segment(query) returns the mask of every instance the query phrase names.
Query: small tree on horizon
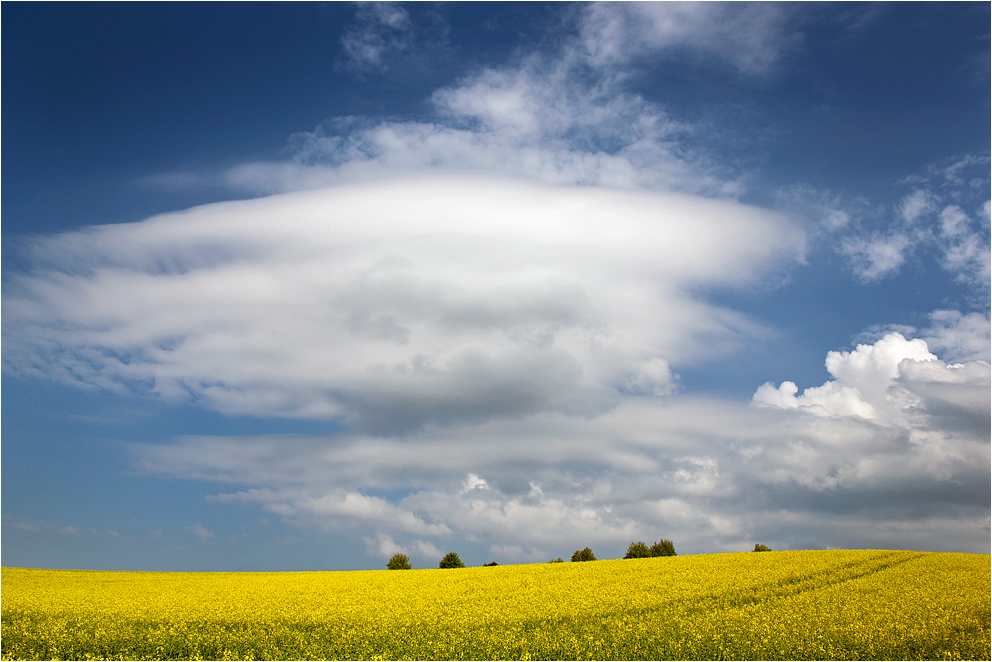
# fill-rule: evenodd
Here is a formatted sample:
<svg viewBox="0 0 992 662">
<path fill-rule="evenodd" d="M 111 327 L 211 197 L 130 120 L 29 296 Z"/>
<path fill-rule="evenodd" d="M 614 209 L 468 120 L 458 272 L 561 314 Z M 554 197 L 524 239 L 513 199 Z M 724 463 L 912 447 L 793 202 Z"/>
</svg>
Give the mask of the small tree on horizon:
<svg viewBox="0 0 992 662">
<path fill-rule="evenodd" d="M 564 562 L 561 556 L 558 557 L 550 560 L 549 561 L 548 563 L 562 563 Z"/>
<path fill-rule="evenodd" d="M 580 550 L 576 550 L 573 554 L 571 558 L 571 562 L 593 561 L 597 560 L 591 549 L 588 547 L 583 548 L 585 549 Z"/>
<path fill-rule="evenodd" d="M 651 557 L 652 555 L 651 551 L 645 543 L 640 541 L 638 542 L 631 542 L 627 549 L 626 555 L 623 557 L 624 559 L 645 558 Z"/>
<path fill-rule="evenodd" d="M 652 557 L 677 556 L 673 542 L 669 539 L 661 539 L 653 544 L 650 549 L 650 554 Z"/>
<path fill-rule="evenodd" d="M 756 543 L 754 548 L 753 551 L 756 552 L 761 552 L 772 551 L 771 548 L 770 548 L 763 544 L 757 543 Z"/>
<path fill-rule="evenodd" d="M 497 562 L 493 561 L 488 563 L 483 564 L 483 567 L 492 567 L 500 565 Z"/>
<path fill-rule="evenodd" d="M 450 552 L 445 555 L 439 564 L 439 568 L 443 569 L 452 568 L 464 568 L 465 566 L 456 552 Z"/>
<path fill-rule="evenodd" d="M 402 553 L 395 553 L 389 560 L 386 565 L 387 568 L 391 570 L 408 569 L 412 569 L 409 558 L 408 556 Z"/>
</svg>

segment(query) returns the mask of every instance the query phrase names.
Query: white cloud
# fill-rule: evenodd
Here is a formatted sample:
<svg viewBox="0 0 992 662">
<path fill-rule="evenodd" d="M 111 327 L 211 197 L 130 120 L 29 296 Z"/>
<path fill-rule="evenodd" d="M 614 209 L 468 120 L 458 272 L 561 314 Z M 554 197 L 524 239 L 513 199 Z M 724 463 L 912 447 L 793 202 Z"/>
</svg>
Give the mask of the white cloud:
<svg viewBox="0 0 992 662">
<path fill-rule="evenodd" d="M 944 180 L 940 183 L 944 187 L 953 187 L 974 186 L 987 189 L 988 169 L 990 160 L 988 156 L 981 156 L 968 154 L 960 158 L 950 160 L 930 168 L 932 174 L 941 176 Z M 976 174 L 981 176 L 975 178 Z"/>
<path fill-rule="evenodd" d="M 933 209 L 934 203 L 931 195 L 927 191 L 918 189 L 911 194 L 905 197 L 901 204 L 901 213 L 904 220 L 909 223 L 914 223 L 924 214 Z"/>
<path fill-rule="evenodd" d="M 381 533 L 406 551 L 416 549 L 410 538 L 461 551 L 469 544 L 502 562 L 545 560 L 590 544 L 602 556 L 621 555 L 629 540 L 670 537 L 681 551 L 746 550 L 758 539 L 783 547 L 896 545 L 905 548 L 986 551 L 989 537 L 974 525 L 988 515 L 988 365 L 975 363 L 953 368 L 938 360 L 893 362 L 902 354 L 921 356 L 917 344 L 892 338 L 881 345 L 836 355 L 832 369 L 868 392 L 896 369 L 899 376 L 888 380 L 891 403 L 873 408 L 887 416 L 810 415 L 812 406 L 757 409 L 722 400 L 677 395 L 665 401 L 628 396 L 614 411 L 583 421 L 552 414 L 444 428 L 431 428 L 397 439 L 348 434 L 320 437 L 198 438 L 165 445 L 132 445 L 132 450 L 147 472 L 265 486 L 274 494 L 316 500 L 340 490 L 392 490 L 407 494 L 391 501 L 391 506 L 450 533 L 411 532 L 402 525 L 355 510 L 330 516 L 285 514 L 290 524 L 361 532 L 376 545 Z M 877 526 L 889 532 L 877 538 Z"/>
<path fill-rule="evenodd" d="M 798 408 L 799 402 L 796 396 L 798 392 L 798 387 L 793 381 L 784 381 L 776 388 L 773 383 L 768 382 L 758 387 L 752 399 L 752 403 L 761 406 L 770 406 L 785 409 L 793 409 Z"/>
<path fill-rule="evenodd" d="M 355 21 L 345 32 L 341 40 L 344 56 L 343 67 L 355 73 L 381 72 L 388 69 L 388 60 L 410 48 L 412 24 L 408 13 L 399 3 L 385 2 L 365 2 L 358 5 L 355 16 Z"/>
<path fill-rule="evenodd" d="M 623 388 L 624 392 L 640 395 L 651 395 L 656 396 L 669 395 L 676 391 L 676 380 L 667 361 L 657 357 L 646 361 L 632 371 L 632 375 Z"/>
<path fill-rule="evenodd" d="M 486 490 L 490 489 L 488 483 L 481 477 L 473 473 L 469 473 L 463 483 L 463 487 L 461 491 L 462 494 L 475 490 Z"/>
<path fill-rule="evenodd" d="M 137 223 L 102 226 L 37 240 L 29 249 L 36 270 L 11 280 L 4 302 L 4 365 L 16 373 L 188 402 L 227 413 L 339 418 L 360 429 L 392 435 L 432 424 L 448 425 L 553 412 L 569 416 L 594 416 L 613 407 L 623 391 L 657 396 L 673 391 L 678 364 L 722 355 L 758 329 L 742 316 L 695 300 L 688 292 L 703 284 L 746 284 L 772 265 L 801 257 L 803 234 L 774 213 L 738 204 L 670 194 L 538 185 L 509 180 L 433 176 L 357 185 L 202 207 Z"/>
<path fill-rule="evenodd" d="M 726 61 L 745 74 L 766 74 L 775 67 L 782 56 L 796 45 L 798 36 L 790 27 L 791 7 L 775 3 L 673 3 L 596 3 L 586 6 L 581 28 L 584 49 L 590 63 L 599 67 L 627 65 L 633 57 L 654 56 L 675 49 L 701 54 Z"/>
<path fill-rule="evenodd" d="M 955 310 L 937 310 L 930 314 L 931 326 L 921 332 L 921 336 L 934 351 L 939 351 L 948 361 L 990 361 L 990 321 L 988 315 L 975 312 L 965 314 Z"/>
<path fill-rule="evenodd" d="M 848 266 L 864 284 L 895 276 L 910 257 L 917 260 L 934 260 L 959 281 L 984 295 L 988 290 L 991 271 L 988 224 L 988 200 L 979 199 L 988 188 L 988 157 L 967 156 L 930 164 L 923 173 L 903 178 L 899 183 L 912 185 L 913 189 L 895 204 L 874 206 L 866 200 L 845 201 L 826 190 L 818 191 L 805 184 L 777 192 L 778 207 L 787 213 L 812 220 L 812 236 L 816 238 L 816 227 L 822 227 L 836 251 L 847 258 Z M 978 222 L 974 222 L 964 209 L 975 209 Z"/>
<path fill-rule="evenodd" d="M 944 237 L 951 238 L 956 238 L 968 233 L 969 219 L 959 207 L 955 206 L 947 206 L 941 213 L 941 232 Z"/>
<path fill-rule="evenodd" d="M 395 543 L 392 537 L 386 534 L 380 533 L 375 539 L 367 538 L 362 538 L 366 544 L 371 555 L 389 558 L 398 553 L 403 553 L 403 548 Z"/>
<path fill-rule="evenodd" d="M 614 410 L 581 420 L 550 412 L 527 417 L 422 429 L 398 439 L 350 433 L 312 437 L 193 438 L 166 445 L 131 445 L 136 459 L 146 472 L 258 486 L 241 492 L 216 495 L 213 500 L 288 505 L 280 513 L 288 524 L 332 530 L 368 531 L 366 543 L 380 555 L 402 548 L 436 560 L 438 548 L 470 546 L 503 562 L 544 560 L 586 545 L 620 554 L 628 541 L 669 536 L 684 551 L 744 550 L 758 538 L 782 547 L 890 547 L 987 552 L 988 536 L 983 531 L 989 496 L 990 366 L 983 361 L 949 365 L 930 352 L 925 343 L 893 333 L 853 351 L 830 352 L 825 363 L 834 380 L 799 394 L 793 381 L 759 388 L 752 407 L 721 399 L 675 396 L 662 400 L 627 395 Z M 347 508 L 347 495 L 383 489 L 406 495 L 391 500 L 362 496 Z"/>
<path fill-rule="evenodd" d="M 598 67 L 601 57 L 586 50 L 593 40 L 600 55 L 609 39 L 618 38 L 626 50 L 664 48 L 643 26 L 670 23 L 664 15 L 692 17 L 679 32 L 678 43 L 693 44 L 752 73 L 767 70 L 786 41 L 782 32 L 787 9 L 751 6 L 745 8 L 711 5 L 644 9 L 646 18 L 634 16 L 642 8 L 597 4 L 583 10 L 579 29 L 586 37 L 566 38 L 556 54 L 521 56 L 512 65 L 482 69 L 432 93 L 428 112 L 421 120 L 343 117 L 330 119 L 313 131 L 294 134 L 289 143 L 294 156 L 290 163 L 249 163 L 232 168 L 222 178 L 234 189 L 264 194 L 300 190 L 426 170 L 473 172 L 525 177 L 551 183 L 673 190 L 727 198 L 739 197 L 744 191 L 743 174 L 715 163 L 692 137 L 699 129 L 673 120 L 662 107 L 627 89 L 626 77 L 612 66 Z M 384 32 L 399 40 L 398 31 L 412 29 L 408 17 L 391 22 L 379 15 L 390 5 L 371 4 L 359 10 L 359 20 L 346 38 L 346 45 L 354 42 L 352 61 L 368 67 L 379 66 Z M 608 39 L 590 25 L 623 15 L 624 30 L 635 29 L 636 36 L 614 31 Z M 402 40 L 392 50 L 404 48 Z M 612 53 L 620 43 L 608 46 Z"/>
<path fill-rule="evenodd" d="M 868 283 L 877 281 L 894 274 L 905 261 L 906 253 L 913 245 L 913 241 L 904 233 L 894 233 L 886 236 L 876 235 L 869 238 L 858 236 L 846 238 L 841 245 L 841 251 L 848 259 L 850 266 L 862 281 Z"/>
<path fill-rule="evenodd" d="M 803 219 L 813 236 L 841 236 L 852 228 L 860 215 L 857 210 L 845 205 L 841 196 L 825 189 L 817 189 L 807 184 L 798 184 L 781 188 L 774 193 L 775 208 L 780 211 L 798 219 Z"/>
<path fill-rule="evenodd" d="M 413 513 L 398 507 L 381 497 L 369 496 L 357 492 L 337 489 L 325 492 L 318 495 L 296 489 L 251 489 L 237 493 L 217 495 L 209 499 L 219 502 L 243 502 L 260 504 L 266 511 L 277 514 L 301 524 L 325 524 L 329 522 L 347 522 L 358 521 L 416 535 L 427 535 L 444 536 L 450 534 L 448 527 L 443 524 L 428 523 Z"/>
<path fill-rule="evenodd" d="M 215 537 L 215 534 L 198 523 L 190 526 L 184 527 L 183 531 L 195 537 L 203 544 L 205 544 Z"/>
<path fill-rule="evenodd" d="M 565 65 L 532 60 L 515 69 L 487 70 L 434 93 L 431 100 L 435 111 L 432 121 L 375 121 L 359 118 L 338 118 L 324 123 L 314 131 L 294 135 L 289 142 L 296 156 L 291 164 L 254 163 L 237 166 L 224 175 L 230 187 L 264 194 L 305 189 L 423 171 L 496 173 L 552 183 L 673 190 L 731 198 L 741 194 L 741 184 L 722 173 L 699 154 L 683 148 L 680 141 L 691 128 L 670 119 L 662 108 L 622 89 L 617 82 L 605 79 L 592 84 L 580 82 Z"/>
<path fill-rule="evenodd" d="M 830 230 L 839 230 L 845 228 L 850 222 L 850 216 L 846 211 L 834 209 L 827 212 L 823 221 L 825 226 Z"/>
<path fill-rule="evenodd" d="M 438 547 L 431 543 L 417 538 L 410 543 L 411 554 L 418 558 L 433 560 L 440 560 L 442 553 Z"/>
<path fill-rule="evenodd" d="M 992 269 L 989 264 L 992 259 L 987 231 L 980 233 L 973 231 L 971 220 L 958 206 L 950 205 L 942 210 L 940 216 L 944 253 L 944 268 L 950 272 L 955 274 L 958 280 L 988 288 Z"/>
<path fill-rule="evenodd" d="M 787 408 L 803 408 L 815 414 L 826 415 L 857 416 L 884 424 L 894 423 L 909 404 L 902 394 L 894 394 L 891 389 L 900 376 L 900 370 L 914 363 L 937 361 L 937 357 L 929 352 L 926 343 L 921 339 L 907 340 L 900 334 L 890 333 L 872 345 L 859 344 L 853 352 L 829 351 L 825 364 L 828 371 L 835 379 L 820 386 L 808 388 L 797 398 L 798 388 L 793 382 L 783 382 L 777 389 L 770 383 L 759 388 L 752 399 L 753 404 Z"/>
</svg>

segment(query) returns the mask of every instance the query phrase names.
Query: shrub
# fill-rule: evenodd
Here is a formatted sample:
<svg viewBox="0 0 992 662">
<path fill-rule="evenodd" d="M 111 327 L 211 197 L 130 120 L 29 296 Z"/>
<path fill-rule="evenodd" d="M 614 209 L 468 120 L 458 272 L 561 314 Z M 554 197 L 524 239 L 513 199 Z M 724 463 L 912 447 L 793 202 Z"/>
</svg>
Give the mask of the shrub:
<svg viewBox="0 0 992 662">
<path fill-rule="evenodd" d="M 483 567 L 487 567 L 498 566 L 498 563 L 494 561 L 489 563 L 483 564 Z"/>
<path fill-rule="evenodd" d="M 465 566 L 456 552 L 450 552 L 439 562 L 439 568 L 445 569 L 448 568 L 464 568 Z"/>
<path fill-rule="evenodd" d="M 672 541 L 668 539 L 661 539 L 653 544 L 650 548 L 650 554 L 652 557 L 673 556 L 677 555 Z"/>
<path fill-rule="evenodd" d="M 652 556 L 651 551 L 644 542 L 631 542 L 627 549 L 626 555 L 623 557 L 624 559 L 645 558 Z"/>
<path fill-rule="evenodd" d="M 571 558 L 571 562 L 590 561 L 595 561 L 596 558 L 592 551 L 589 547 L 585 547 L 584 549 L 580 550 L 576 550 L 573 554 Z"/>
<path fill-rule="evenodd" d="M 548 564 L 549 563 L 562 563 L 564 562 L 562 558 L 563 557 L 557 557 L 557 558 L 549 560 Z"/>
<path fill-rule="evenodd" d="M 408 569 L 412 569 L 408 556 L 401 553 L 395 553 L 389 560 L 386 565 L 387 568 L 391 570 Z"/>
<path fill-rule="evenodd" d="M 763 552 L 772 551 L 771 548 L 770 548 L 763 544 L 757 543 L 752 551 L 757 552 Z"/>
</svg>

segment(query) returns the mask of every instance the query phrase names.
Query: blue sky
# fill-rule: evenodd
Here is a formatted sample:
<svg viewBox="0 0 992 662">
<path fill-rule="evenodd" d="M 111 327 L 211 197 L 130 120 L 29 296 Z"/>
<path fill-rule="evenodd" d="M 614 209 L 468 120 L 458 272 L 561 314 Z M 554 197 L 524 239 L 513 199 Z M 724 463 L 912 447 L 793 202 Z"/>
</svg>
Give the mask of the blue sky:
<svg viewBox="0 0 992 662">
<path fill-rule="evenodd" d="M 4 3 L 2 9 L 3 165 L 3 565 L 150 570 L 302 570 L 379 568 L 398 550 L 426 568 L 454 549 L 468 564 L 540 562 L 588 545 L 602 558 L 621 557 L 629 541 L 671 538 L 680 553 L 746 551 L 759 541 L 775 549 L 890 548 L 989 553 L 989 7 L 988 3 L 686 4 Z"/>
</svg>

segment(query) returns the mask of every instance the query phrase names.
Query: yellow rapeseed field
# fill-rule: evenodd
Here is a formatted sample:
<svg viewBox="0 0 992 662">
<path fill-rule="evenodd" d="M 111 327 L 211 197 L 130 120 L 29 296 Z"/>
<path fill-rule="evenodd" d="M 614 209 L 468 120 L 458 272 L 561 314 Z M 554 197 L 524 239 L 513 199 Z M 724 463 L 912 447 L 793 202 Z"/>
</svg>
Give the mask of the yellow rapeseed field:
<svg viewBox="0 0 992 662">
<path fill-rule="evenodd" d="M 163 573 L 64 571 L 6 568 L 2 569 L 2 659 L 836 659 L 990 659 L 990 556 L 864 550 L 746 553 L 439 570 L 271 573 Z"/>
</svg>

